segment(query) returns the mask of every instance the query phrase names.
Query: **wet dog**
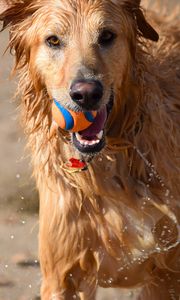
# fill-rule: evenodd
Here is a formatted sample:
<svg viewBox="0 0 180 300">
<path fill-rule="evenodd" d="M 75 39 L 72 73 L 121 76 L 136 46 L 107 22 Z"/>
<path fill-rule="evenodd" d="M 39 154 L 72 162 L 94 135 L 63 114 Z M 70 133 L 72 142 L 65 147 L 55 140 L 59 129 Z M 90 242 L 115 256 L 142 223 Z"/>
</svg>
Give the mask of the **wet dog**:
<svg viewBox="0 0 180 300">
<path fill-rule="evenodd" d="M 74 299 L 89 300 L 95 299 L 97 286 L 108 287 L 123 287 L 128 288 L 142 286 L 141 299 L 165 300 L 178 299 L 180 291 L 179 287 L 178 206 L 180 185 L 179 166 L 179 146 L 180 56 L 180 35 L 178 25 L 175 21 L 170 24 L 156 16 L 148 21 L 140 6 L 140 0 L 28 0 L 16 1 L 0 0 L 0 18 L 3 23 L 3 28 L 10 27 L 10 47 L 15 56 L 15 70 L 19 75 L 19 83 L 18 90 L 22 97 L 22 109 L 23 125 L 28 136 L 36 180 L 40 198 L 40 259 L 43 278 L 41 296 L 43 300 L 58 299 Z M 52 104 L 55 100 L 68 109 L 85 112 L 92 110 L 97 111 L 97 117 L 92 126 L 80 132 L 72 133 L 59 129 L 52 117 Z"/>
</svg>

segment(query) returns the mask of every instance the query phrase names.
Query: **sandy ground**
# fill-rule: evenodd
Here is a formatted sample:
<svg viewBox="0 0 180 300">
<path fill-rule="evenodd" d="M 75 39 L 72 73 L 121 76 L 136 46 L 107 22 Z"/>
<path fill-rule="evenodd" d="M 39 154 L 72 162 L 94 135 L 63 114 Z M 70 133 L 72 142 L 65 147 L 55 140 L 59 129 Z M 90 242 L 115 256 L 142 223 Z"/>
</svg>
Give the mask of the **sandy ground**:
<svg viewBox="0 0 180 300">
<path fill-rule="evenodd" d="M 4 33 L 0 35 L 0 300 L 14 300 L 33 299 L 34 295 L 38 294 L 40 279 L 40 272 L 35 263 L 33 267 L 20 266 L 27 258 L 32 260 L 37 258 L 37 244 L 38 220 L 37 215 L 25 214 L 24 211 L 29 211 L 38 207 L 38 203 L 34 185 L 30 177 L 31 172 L 27 155 L 24 151 L 24 146 L 25 142 L 19 124 L 18 118 L 17 103 L 12 100 L 15 82 L 9 80 L 9 76 L 12 64 L 12 57 L 8 54 L 2 56 L 8 40 L 8 34 Z"/>
<path fill-rule="evenodd" d="M 36 299 L 35 296 L 38 295 L 40 280 L 40 272 L 37 261 L 37 241 L 38 223 L 38 219 L 36 215 L 29 215 L 20 211 L 18 214 L 14 209 L 8 210 L 6 209 L 0 212 L 0 300 L 25 300 Z"/>
<path fill-rule="evenodd" d="M 17 103 L 12 100 L 15 83 L 8 78 L 12 64 L 12 59 L 8 53 L 2 57 L 3 52 L 7 44 L 8 37 L 7 33 L 1 33 L 0 36 L 0 300 L 38 300 L 39 288 L 41 280 L 40 270 L 38 264 L 38 245 L 37 241 L 38 231 L 38 217 L 37 213 L 38 201 L 33 180 L 31 178 L 31 169 L 29 166 L 29 159 L 24 151 L 25 140 L 19 125 L 18 118 Z M 104 290 L 99 290 L 97 300 L 135 300 L 136 298 L 133 291 Z"/>
<path fill-rule="evenodd" d="M 31 178 L 31 170 L 28 157 L 28 153 L 25 152 L 24 148 L 25 142 L 25 138 L 20 127 L 19 113 L 18 108 L 18 101 L 13 100 L 13 97 L 16 84 L 16 79 L 12 80 L 9 78 L 12 66 L 12 58 L 9 53 L 3 54 L 8 42 L 8 33 L 1 33 L 0 36 L 0 146 L 0 203 L 5 202 L 11 202 L 18 201 L 19 205 L 32 207 L 32 202 L 37 208 L 37 202 L 34 197 L 35 193 L 34 184 Z"/>
</svg>

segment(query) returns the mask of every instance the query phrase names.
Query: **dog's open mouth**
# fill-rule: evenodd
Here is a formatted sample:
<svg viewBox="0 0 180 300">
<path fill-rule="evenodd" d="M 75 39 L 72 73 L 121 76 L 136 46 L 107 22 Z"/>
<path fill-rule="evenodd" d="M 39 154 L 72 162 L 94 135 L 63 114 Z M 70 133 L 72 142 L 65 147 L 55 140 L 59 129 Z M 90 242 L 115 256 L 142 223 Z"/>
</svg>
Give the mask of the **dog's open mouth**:
<svg viewBox="0 0 180 300">
<path fill-rule="evenodd" d="M 73 142 L 75 146 L 80 152 L 85 153 L 91 153 L 98 152 L 105 146 L 104 129 L 107 118 L 107 109 L 105 105 L 100 111 L 98 111 L 97 115 L 94 121 L 91 126 L 84 130 L 77 133 L 73 133 Z"/>
<path fill-rule="evenodd" d="M 109 103 L 100 110 L 99 110 L 95 119 L 91 126 L 84 130 L 77 133 L 73 133 L 72 139 L 73 141 L 74 146 L 82 153 L 92 154 L 100 152 L 105 146 L 105 127 L 108 117 L 113 105 L 113 95 L 111 95 Z"/>
</svg>

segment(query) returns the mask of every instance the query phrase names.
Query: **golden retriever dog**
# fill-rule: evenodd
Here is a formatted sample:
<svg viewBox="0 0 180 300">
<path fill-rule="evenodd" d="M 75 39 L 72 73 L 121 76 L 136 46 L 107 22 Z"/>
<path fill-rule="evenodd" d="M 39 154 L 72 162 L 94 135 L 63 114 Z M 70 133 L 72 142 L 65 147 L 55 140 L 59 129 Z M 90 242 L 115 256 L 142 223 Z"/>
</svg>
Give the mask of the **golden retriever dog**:
<svg viewBox="0 0 180 300">
<path fill-rule="evenodd" d="M 178 19 L 168 23 L 168 18 L 164 20 L 156 14 L 144 12 L 139 0 L 0 0 L 0 18 L 3 23 L 2 29 L 10 28 L 10 48 L 15 57 L 15 70 L 19 75 L 18 91 L 21 95 L 22 117 L 31 150 L 35 176 L 40 197 L 40 228 L 39 239 L 42 277 L 41 300 L 69 300 L 73 299 L 90 300 L 96 299 L 97 286 L 126 288 L 141 287 L 140 300 L 178 300 L 180 292 L 179 232 L 178 225 L 179 218 L 180 166 L 179 162 L 180 130 L 179 110 L 180 106 L 180 36 Z M 97 111 L 94 123 L 86 129 L 72 133 L 59 128 L 52 115 L 52 107 L 54 99 L 65 108 L 78 112 Z"/>
</svg>

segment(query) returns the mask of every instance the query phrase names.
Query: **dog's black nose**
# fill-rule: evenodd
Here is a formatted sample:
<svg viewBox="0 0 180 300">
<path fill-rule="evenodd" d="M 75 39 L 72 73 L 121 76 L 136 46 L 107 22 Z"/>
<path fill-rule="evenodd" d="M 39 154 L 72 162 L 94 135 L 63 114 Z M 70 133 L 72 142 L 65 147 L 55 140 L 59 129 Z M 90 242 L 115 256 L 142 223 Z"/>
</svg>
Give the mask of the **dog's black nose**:
<svg viewBox="0 0 180 300">
<path fill-rule="evenodd" d="M 103 95 L 103 87 L 100 81 L 96 80 L 79 80 L 73 82 L 70 89 L 70 95 L 73 101 L 83 108 L 88 109 L 95 109 L 98 105 L 98 103 L 101 99 Z"/>
</svg>

